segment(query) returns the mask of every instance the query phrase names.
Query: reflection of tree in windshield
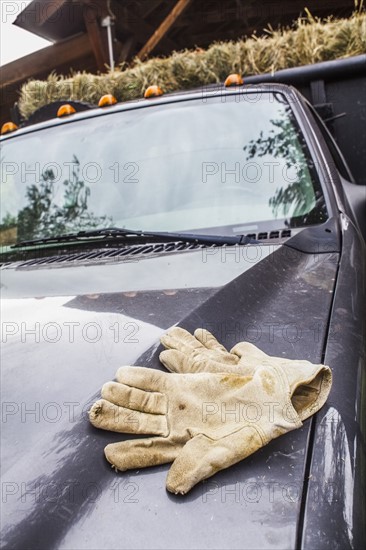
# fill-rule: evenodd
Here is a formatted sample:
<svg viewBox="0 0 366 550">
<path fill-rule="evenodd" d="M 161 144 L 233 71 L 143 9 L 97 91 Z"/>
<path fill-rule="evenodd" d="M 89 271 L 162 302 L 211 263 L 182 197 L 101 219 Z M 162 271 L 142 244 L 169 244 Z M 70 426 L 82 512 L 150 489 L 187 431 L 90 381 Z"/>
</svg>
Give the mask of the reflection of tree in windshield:
<svg viewBox="0 0 366 550">
<path fill-rule="evenodd" d="M 2 220 L 0 224 L 0 245 L 5 245 L 9 243 L 13 243 L 16 241 L 17 233 L 17 218 L 8 213 L 7 213 Z"/>
<path fill-rule="evenodd" d="M 275 120 L 271 120 L 272 127 L 266 135 L 262 130 L 257 139 L 250 140 L 249 144 L 243 148 L 247 153 L 246 161 L 259 157 L 263 157 L 267 155 L 284 161 L 286 169 L 282 175 L 282 182 L 276 189 L 275 193 L 269 200 L 269 206 L 271 207 L 275 217 L 279 214 L 287 215 L 290 210 L 296 214 L 293 215 L 302 215 L 307 213 L 314 205 L 314 190 L 309 172 L 308 165 L 302 148 L 300 142 L 300 137 L 297 133 L 291 119 L 290 110 L 287 108 L 282 117 Z M 296 177 L 291 176 L 291 180 L 288 176 L 289 170 L 296 171 Z"/>
<path fill-rule="evenodd" d="M 72 177 L 64 181 L 63 205 L 61 201 L 55 202 L 55 176 L 53 170 L 45 170 L 41 175 L 40 182 L 27 187 L 26 194 L 29 204 L 19 212 L 17 222 L 17 240 L 21 240 L 41 238 L 80 230 L 109 225 L 111 221 L 107 216 L 97 217 L 92 213 L 88 212 L 88 199 L 90 195 L 90 190 L 80 178 L 80 163 L 74 155 L 73 162 Z"/>
</svg>

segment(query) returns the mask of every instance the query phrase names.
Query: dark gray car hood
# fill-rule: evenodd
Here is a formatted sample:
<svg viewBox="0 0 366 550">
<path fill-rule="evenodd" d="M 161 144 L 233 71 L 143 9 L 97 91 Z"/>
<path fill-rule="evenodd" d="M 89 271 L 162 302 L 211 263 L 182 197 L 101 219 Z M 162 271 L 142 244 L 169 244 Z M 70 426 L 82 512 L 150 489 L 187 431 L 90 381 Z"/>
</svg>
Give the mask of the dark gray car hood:
<svg viewBox="0 0 366 550">
<path fill-rule="evenodd" d="M 242 339 L 250 341 L 271 355 L 321 362 L 338 260 L 337 253 L 311 255 L 298 252 L 286 247 L 257 247 L 257 256 L 243 254 L 244 248 L 219 249 L 208 254 L 201 250 L 163 254 L 134 262 L 126 261 L 65 264 L 61 267 L 46 265 L 31 268 L 8 265 L 2 272 L 2 357 L 1 366 L 2 416 L 2 533 L 4 548 L 121 548 L 296 548 L 302 527 L 301 502 L 309 443 L 310 418 L 300 429 L 281 437 L 247 459 L 200 484 L 184 497 L 171 495 L 164 490 L 168 465 L 144 470 L 115 473 L 104 459 L 103 448 L 107 443 L 122 440 L 125 436 L 94 429 L 88 421 L 87 411 L 99 394 L 101 384 L 114 378 L 118 366 L 130 364 L 159 368 L 159 338 L 169 326 L 178 323 L 189 330 L 199 327 L 208 328 L 229 348 Z"/>
</svg>

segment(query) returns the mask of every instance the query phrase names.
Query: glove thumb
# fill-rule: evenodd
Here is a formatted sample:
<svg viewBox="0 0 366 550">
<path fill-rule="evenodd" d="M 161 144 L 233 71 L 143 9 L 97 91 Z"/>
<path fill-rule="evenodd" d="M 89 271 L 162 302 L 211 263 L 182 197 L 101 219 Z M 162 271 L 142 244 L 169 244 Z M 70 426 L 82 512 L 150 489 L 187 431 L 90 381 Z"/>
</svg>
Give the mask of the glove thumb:
<svg viewBox="0 0 366 550">
<path fill-rule="evenodd" d="M 174 461 L 168 473 L 166 485 L 168 491 L 177 494 L 185 494 L 194 486 L 199 482 L 210 477 L 219 471 L 225 469 L 250 455 L 267 443 L 262 434 L 254 426 L 246 426 L 233 433 L 231 433 L 219 439 L 214 439 L 200 432 L 187 442 Z"/>
</svg>

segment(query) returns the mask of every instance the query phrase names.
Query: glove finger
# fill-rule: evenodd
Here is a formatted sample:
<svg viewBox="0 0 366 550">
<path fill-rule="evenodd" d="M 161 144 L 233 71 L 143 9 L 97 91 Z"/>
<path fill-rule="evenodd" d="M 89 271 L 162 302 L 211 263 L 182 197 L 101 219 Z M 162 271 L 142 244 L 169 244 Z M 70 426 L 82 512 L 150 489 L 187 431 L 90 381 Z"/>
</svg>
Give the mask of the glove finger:
<svg viewBox="0 0 366 550">
<path fill-rule="evenodd" d="M 194 372 L 191 368 L 192 358 L 180 351 L 176 350 L 166 350 L 160 353 L 159 358 L 162 364 L 171 372 L 179 373 Z"/>
<path fill-rule="evenodd" d="M 160 353 L 159 358 L 162 363 L 169 371 L 177 373 L 196 373 L 200 372 L 221 373 L 228 373 L 241 374 L 241 370 L 236 364 L 230 365 L 222 361 L 217 361 L 203 353 L 201 354 L 187 355 L 182 352 L 175 350 L 166 350 Z"/>
<path fill-rule="evenodd" d="M 202 328 L 195 329 L 194 335 L 199 342 L 205 347 L 209 349 L 213 349 L 224 353 L 229 354 L 226 348 L 221 344 L 218 341 L 213 335 L 212 333 L 207 330 Z"/>
<path fill-rule="evenodd" d="M 168 436 L 169 432 L 166 415 L 149 414 L 126 408 L 117 406 L 104 399 L 101 399 L 94 403 L 89 412 L 89 418 L 91 423 L 97 428 L 121 433 L 140 434 L 150 434 Z"/>
<path fill-rule="evenodd" d="M 230 351 L 231 354 L 234 354 L 240 358 L 242 363 L 243 359 L 245 362 L 247 359 L 247 363 L 251 365 L 255 361 L 260 361 L 264 359 L 268 359 L 269 356 L 266 354 L 253 344 L 249 342 L 240 342 L 234 346 Z"/>
<path fill-rule="evenodd" d="M 116 382 L 108 382 L 103 385 L 101 392 L 102 398 L 118 406 L 126 407 L 126 408 L 152 414 L 165 414 L 167 411 L 167 397 L 161 393 L 155 392 L 148 392 Z"/>
<path fill-rule="evenodd" d="M 116 377 L 117 381 L 128 386 L 148 391 L 152 391 L 163 392 L 167 387 L 169 378 L 167 373 L 153 369 L 142 367 L 123 366 L 117 370 Z"/>
<path fill-rule="evenodd" d="M 176 494 L 180 493 L 185 494 L 200 481 L 208 478 L 217 472 L 226 468 L 236 463 L 245 458 L 257 450 L 265 444 L 258 432 L 254 427 L 246 426 L 240 430 L 218 440 L 214 440 L 203 434 L 199 434 L 188 441 L 173 463 L 169 471 L 166 484 L 168 491 Z"/>
<path fill-rule="evenodd" d="M 171 443 L 169 440 L 162 438 L 145 438 L 126 441 L 107 445 L 104 450 L 106 458 L 116 469 L 123 471 L 130 469 L 140 468 L 173 462 L 182 446 Z"/>
<path fill-rule="evenodd" d="M 187 331 L 179 327 L 174 327 L 165 334 L 159 339 L 166 349 L 175 349 L 184 353 L 191 354 L 195 349 L 204 348 L 204 346 L 192 335 Z"/>
</svg>

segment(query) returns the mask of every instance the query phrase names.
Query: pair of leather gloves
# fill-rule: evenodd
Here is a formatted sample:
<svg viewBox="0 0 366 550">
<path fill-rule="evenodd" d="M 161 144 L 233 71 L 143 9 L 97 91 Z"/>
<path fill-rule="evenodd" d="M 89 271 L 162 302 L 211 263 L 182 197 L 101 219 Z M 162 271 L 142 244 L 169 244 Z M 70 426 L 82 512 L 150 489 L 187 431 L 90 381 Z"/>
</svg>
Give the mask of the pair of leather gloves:
<svg viewBox="0 0 366 550">
<path fill-rule="evenodd" d="M 291 360 L 269 356 L 247 341 L 239 343 L 229 352 L 205 329 L 197 329 L 193 336 L 185 330 L 175 327 L 162 337 L 161 341 L 166 349 L 160 355 L 160 360 L 171 374 L 148 368 L 127 366 L 118 369 L 115 382 L 107 382 L 101 390 L 102 398 L 93 405 L 89 413 L 90 421 L 95 427 L 122 433 L 155 435 L 150 438 L 135 439 L 107 445 L 105 449 L 105 457 L 115 468 L 122 471 L 173 462 L 167 477 L 167 489 L 171 492 L 185 494 L 200 481 L 242 460 L 278 436 L 301 426 L 304 420 L 319 410 L 327 399 L 332 384 L 332 375 L 329 366 L 313 364 L 305 360 Z"/>
</svg>

